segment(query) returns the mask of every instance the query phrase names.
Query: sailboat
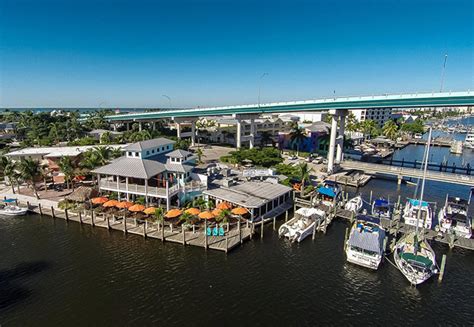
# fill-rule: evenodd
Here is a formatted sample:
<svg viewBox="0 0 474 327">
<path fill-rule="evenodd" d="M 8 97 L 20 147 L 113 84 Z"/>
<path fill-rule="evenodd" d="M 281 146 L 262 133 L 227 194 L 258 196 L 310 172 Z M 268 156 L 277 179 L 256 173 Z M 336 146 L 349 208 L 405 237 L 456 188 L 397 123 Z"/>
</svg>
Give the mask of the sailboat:
<svg viewBox="0 0 474 327">
<path fill-rule="evenodd" d="M 417 222 L 415 225 L 415 231 L 407 234 L 398 241 L 395 247 L 394 254 L 394 259 L 398 268 L 409 281 L 412 285 L 417 285 L 422 283 L 429 279 L 433 274 L 437 273 L 437 269 L 435 257 L 435 253 L 427 241 L 419 236 L 419 226 L 418 222 L 422 211 L 421 207 L 423 203 L 423 199 L 429 153 L 431 141 L 432 130 L 430 127 L 428 139 L 423 160 L 423 176 L 420 197 L 417 203 L 419 207 L 417 213 Z"/>
</svg>

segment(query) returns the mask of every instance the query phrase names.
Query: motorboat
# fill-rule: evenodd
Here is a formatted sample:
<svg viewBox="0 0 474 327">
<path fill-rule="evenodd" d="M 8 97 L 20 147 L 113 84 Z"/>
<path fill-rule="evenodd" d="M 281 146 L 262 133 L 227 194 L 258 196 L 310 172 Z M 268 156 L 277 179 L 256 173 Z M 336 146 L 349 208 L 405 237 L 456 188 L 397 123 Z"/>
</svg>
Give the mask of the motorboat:
<svg viewBox="0 0 474 327">
<path fill-rule="evenodd" d="M 426 240 L 419 240 L 416 232 L 411 232 L 400 239 L 397 243 L 394 250 L 394 259 L 398 268 L 408 280 L 411 284 L 416 285 L 420 284 L 424 282 L 437 272 L 437 268 L 436 264 L 434 251 Z"/>
<path fill-rule="evenodd" d="M 20 207 L 14 204 L 17 201 L 14 199 L 6 199 L 1 202 L 3 202 L 0 206 L 0 215 L 7 216 L 20 216 L 24 215 L 29 211 L 27 210 L 29 209 Z"/>
<path fill-rule="evenodd" d="M 280 237 L 284 237 L 287 238 L 293 242 L 295 241 L 300 242 L 308 236 L 312 234 L 316 223 L 324 221 L 326 219 L 326 215 L 324 211 L 320 209 L 314 208 L 299 208 L 295 213 L 295 217 L 291 219 L 287 222 L 280 226 L 278 233 Z"/>
<path fill-rule="evenodd" d="M 445 205 L 440 211 L 438 216 L 439 224 L 439 229 L 443 232 L 457 235 L 466 238 L 471 238 L 472 234 L 472 229 L 471 220 L 468 216 L 468 211 L 469 203 L 467 200 L 456 197 L 449 197 L 447 196 L 446 200 Z"/>
<path fill-rule="evenodd" d="M 433 217 L 433 211 L 429 203 L 424 201 L 420 201 L 415 199 L 408 199 L 408 200 L 403 211 L 403 218 L 406 225 L 416 226 L 418 223 L 418 227 L 422 228 L 431 229 L 432 225 Z M 419 211 L 420 213 L 420 217 L 418 217 Z"/>
<path fill-rule="evenodd" d="M 348 210 L 352 212 L 357 213 L 362 209 L 363 203 L 362 197 L 359 195 L 349 200 L 344 206 L 345 210 Z"/>
<path fill-rule="evenodd" d="M 371 213 L 374 217 L 390 219 L 392 215 L 392 208 L 388 200 L 383 198 L 380 198 L 375 200 L 372 204 Z"/>
<path fill-rule="evenodd" d="M 463 142 L 461 141 L 453 141 L 450 148 L 450 153 L 455 154 L 462 154 L 463 146 Z"/>
<path fill-rule="evenodd" d="M 474 133 L 468 133 L 466 136 L 464 143 L 464 147 L 470 149 L 474 149 Z"/>
<path fill-rule="evenodd" d="M 334 207 L 341 197 L 341 189 L 337 183 L 330 181 L 325 181 L 324 184 L 317 189 L 317 194 L 315 198 L 316 203 L 320 203 L 330 207 Z"/>
<path fill-rule="evenodd" d="M 363 215 L 358 215 L 351 229 L 349 237 L 346 243 L 346 249 L 347 261 L 365 267 L 376 270 L 379 266 L 383 258 L 384 248 L 385 231 L 381 226 L 379 218 Z"/>
</svg>

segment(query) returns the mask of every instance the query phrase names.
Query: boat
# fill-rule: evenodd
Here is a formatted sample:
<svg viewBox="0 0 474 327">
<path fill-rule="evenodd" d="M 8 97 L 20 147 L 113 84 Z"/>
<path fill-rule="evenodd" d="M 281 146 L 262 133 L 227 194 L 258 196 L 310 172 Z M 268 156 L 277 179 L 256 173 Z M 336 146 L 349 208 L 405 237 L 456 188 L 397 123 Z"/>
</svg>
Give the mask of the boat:
<svg viewBox="0 0 474 327">
<path fill-rule="evenodd" d="M 431 229 L 432 225 L 433 217 L 433 211 L 429 203 L 424 201 L 420 202 L 419 200 L 413 199 L 408 199 L 408 200 L 403 211 L 403 218 L 406 225 L 417 226 L 421 228 Z M 420 210 L 420 216 L 417 215 Z"/>
<path fill-rule="evenodd" d="M 450 148 L 450 153 L 455 154 L 462 154 L 463 146 L 463 142 L 461 141 L 453 141 Z"/>
<path fill-rule="evenodd" d="M 347 261 L 361 266 L 376 270 L 380 265 L 383 258 L 384 248 L 385 231 L 380 224 L 380 219 L 378 218 L 364 215 L 358 215 L 351 229 L 349 237 L 346 243 L 346 249 Z"/>
<path fill-rule="evenodd" d="M 430 128 L 427 142 L 423 158 L 423 175 L 421 187 L 420 198 L 416 200 L 410 199 L 409 202 L 410 207 L 409 212 L 412 216 L 414 213 L 416 217 L 415 226 L 415 231 L 406 234 L 396 243 L 393 254 L 395 263 L 398 268 L 412 285 L 417 285 L 423 283 L 433 275 L 438 272 L 435 257 L 435 253 L 427 241 L 419 236 L 420 219 L 424 210 L 428 218 L 431 211 L 429 206 L 423 200 L 429 154 L 432 132 L 432 128 Z M 408 219 L 411 219 L 411 215 Z"/>
<path fill-rule="evenodd" d="M 371 213 L 374 217 L 390 219 L 392 215 L 392 209 L 390 204 L 388 200 L 383 198 L 380 198 L 375 200 L 372 204 L 372 208 Z"/>
<path fill-rule="evenodd" d="M 464 147 L 470 149 L 474 149 L 474 133 L 468 133 L 466 136 L 464 143 Z"/>
<path fill-rule="evenodd" d="M 445 205 L 440 211 L 438 216 L 439 224 L 439 230 L 445 233 L 455 234 L 455 235 L 466 238 L 471 238 L 472 234 L 472 229 L 471 220 L 468 214 L 469 201 L 458 197 L 448 197 L 447 195 Z"/>
<path fill-rule="evenodd" d="M 315 202 L 318 203 L 323 204 L 330 207 L 334 207 L 335 206 L 337 201 L 340 200 L 341 194 L 341 189 L 337 183 L 330 181 L 326 180 L 323 185 L 318 188 L 317 190 L 317 194 L 315 198 Z"/>
<path fill-rule="evenodd" d="M 7 216 L 19 216 L 24 215 L 28 212 L 28 208 L 22 208 L 14 204 L 17 201 L 14 199 L 6 199 L 1 202 L 3 202 L 0 206 L 0 215 Z"/>
<path fill-rule="evenodd" d="M 280 237 L 284 237 L 287 238 L 293 242 L 295 241 L 300 242 L 308 236 L 312 234 L 316 223 L 324 221 L 326 217 L 325 211 L 315 208 L 299 208 L 295 213 L 295 217 L 291 219 L 287 222 L 280 226 L 278 233 Z"/>
<path fill-rule="evenodd" d="M 363 205 L 362 197 L 359 195 L 349 200 L 344 206 L 345 210 L 348 210 L 355 213 L 358 213 L 361 209 Z"/>
</svg>

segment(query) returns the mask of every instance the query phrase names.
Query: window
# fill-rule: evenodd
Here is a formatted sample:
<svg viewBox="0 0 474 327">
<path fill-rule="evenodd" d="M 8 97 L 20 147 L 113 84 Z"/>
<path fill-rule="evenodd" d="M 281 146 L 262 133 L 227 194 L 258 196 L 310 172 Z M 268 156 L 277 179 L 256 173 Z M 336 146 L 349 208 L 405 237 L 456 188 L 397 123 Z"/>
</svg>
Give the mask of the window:
<svg viewBox="0 0 474 327">
<path fill-rule="evenodd" d="M 152 153 L 155 153 L 155 149 L 154 150 L 153 148 Z"/>
<path fill-rule="evenodd" d="M 135 152 L 135 156 L 138 157 L 140 156 L 139 152 Z"/>
<path fill-rule="evenodd" d="M 128 156 L 131 156 L 129 157 L 133 156 L 133 153 L 132 152 L 128 152 Z"/>
<path fill-rule="evenodd" d="M 164 145 L 162 148 L 162 151 L 166 150 L 165 149 Z"/>
<path fill-rule="evenodd" d="M 166 145 L 168 146 L 165 148 L 169 149 L 170 147 L 170 145 Z"/>
<path fill-rule="evenodd" d="M 150 151 L 147 150 L 146 153 L 148 156 L 150 153 Z"/>
</svg>

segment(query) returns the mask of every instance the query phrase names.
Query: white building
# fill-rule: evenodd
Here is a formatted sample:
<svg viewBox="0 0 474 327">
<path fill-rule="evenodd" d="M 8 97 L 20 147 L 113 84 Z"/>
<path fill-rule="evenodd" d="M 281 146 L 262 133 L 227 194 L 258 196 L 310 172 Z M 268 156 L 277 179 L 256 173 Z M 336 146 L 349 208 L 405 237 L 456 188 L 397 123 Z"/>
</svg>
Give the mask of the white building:
<svg viewBox="0 0 474 327">
<path fill-rule="evenodd" d="M 376 122 L 379 126 L 383 126 L 384 123 L 389 120 L 392 119 L 392 108 L 368 108 L 370 109 L 353 110 L 349 111 L 354 114 L 357 120 L 361 122 L 367 120 L 372 120 Z"/>
</svg>

